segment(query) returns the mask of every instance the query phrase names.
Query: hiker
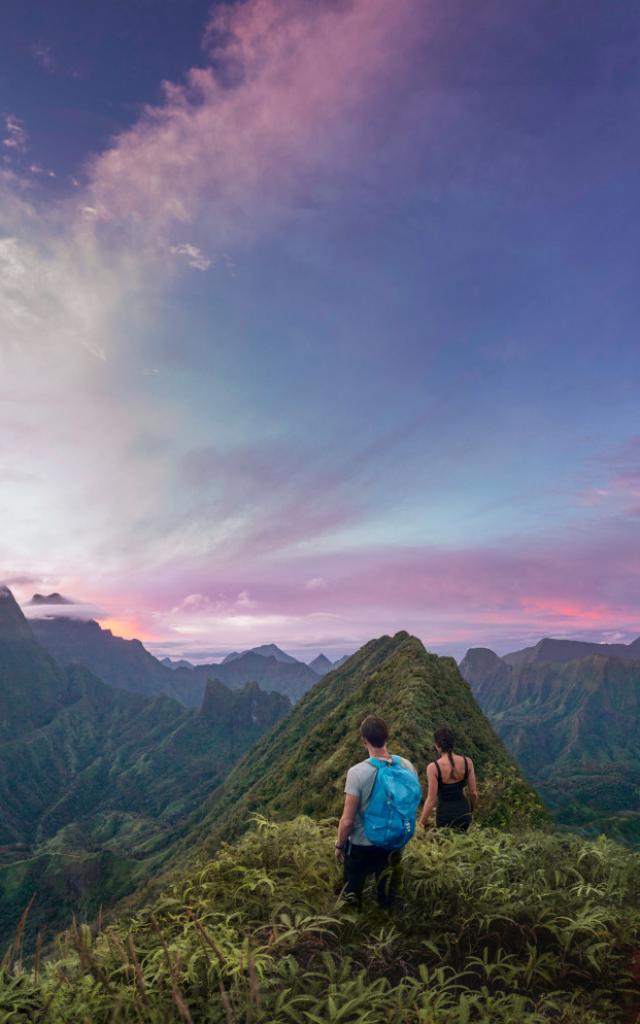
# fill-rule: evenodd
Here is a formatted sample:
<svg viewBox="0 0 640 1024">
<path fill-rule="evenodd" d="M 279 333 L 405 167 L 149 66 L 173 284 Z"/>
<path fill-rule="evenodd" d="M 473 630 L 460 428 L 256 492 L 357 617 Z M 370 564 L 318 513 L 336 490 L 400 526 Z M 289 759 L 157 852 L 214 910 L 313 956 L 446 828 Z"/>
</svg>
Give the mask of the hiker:
<svg viewBox="0 0 640 1024">
<path fill-rule="evenodd" d="M 448 827 L 466 832 L 470 826 L 477 801 L 477 786 L 473 762 L 471 758 L 454 753 L 454 734 L 448 727 L 441 727 L 434 732 L 434 739 L 439 758 L 427 766 L 428 794 L 418 823 L 425 828 L 434 807 L 437 807 L 436 816 L 436 824 L 437 828 Z M 465 785 L 469 789 L 469 802 L 464 794 Z"/>
<path fill-rule="evenodd" d="M 422 795 L 417 773 L 410 761 L 397 755 L 391 755 L 387 748 L 388 728 L 383 719 L 369 714 L 361 724 L 360 735 L 368 753 L 368 758 L 350 768 L 347 774 L 344 791 L 346 795 L 335 846 L 337 860 L 344 863 L 344 898 L 360 907 L 365 879 L 371 874 L 375 875 L 379 906 L 391 907 L 396 899 L 399 883 L 402 849 L 413 835 L 418 805 Z"/>
</svg>

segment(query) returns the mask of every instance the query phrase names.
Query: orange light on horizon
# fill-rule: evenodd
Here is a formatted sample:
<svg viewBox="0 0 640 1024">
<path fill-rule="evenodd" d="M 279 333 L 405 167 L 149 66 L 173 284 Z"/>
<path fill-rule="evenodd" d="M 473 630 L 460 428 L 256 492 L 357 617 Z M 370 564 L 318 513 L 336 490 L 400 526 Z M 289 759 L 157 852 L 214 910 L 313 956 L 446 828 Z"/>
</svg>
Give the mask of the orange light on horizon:
<svg viewBox="0 0 640 1024">
<path fill-rule="evenodd" d="M 126 639 L 153 640 L 152 636 L 146 635 L 144 630 L 140 623 L 122 618 L 99 618 L 97 620 L 102 629 L 109 630 L 116 636 Z"/>
</svg>

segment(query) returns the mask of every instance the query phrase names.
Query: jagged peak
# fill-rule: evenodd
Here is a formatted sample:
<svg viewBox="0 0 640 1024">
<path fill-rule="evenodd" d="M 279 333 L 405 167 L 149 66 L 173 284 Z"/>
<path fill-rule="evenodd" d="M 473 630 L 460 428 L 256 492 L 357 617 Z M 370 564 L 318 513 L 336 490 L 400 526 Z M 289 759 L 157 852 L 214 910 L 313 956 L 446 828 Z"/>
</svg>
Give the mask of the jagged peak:
<svg viewBox="0 0 640 1024">
<path fill-rule="evenodd" d="M 1 585 L 0 590 L 0 638 L 5 641 L 22 640 L 33 641 L 33 636 L 27 620 L 12 592 L 6 585 Z"/>
<path fill-rule="evenodd" d="M 495 665 L 499 663 L 504 664 L 502 658 L 490 648 L 480 647 L 468 648 L 461 663 L 465 662 L 468 663 L 472 662 L 475 664 Z"/>
<path fill-rule="evenodd" d="M 210 721 L 222 722 L 229 725 L 238 724 L 272 724 L 291 708 L 291 703 L 288 698 L 277 692 L 268 692 L 262 689 L 256 681 L 247 681 L 241 689 L 233 690 L 216 678 L 209 678 L 207 682 L 202 702 L 197 716 Z"/>
</svg>

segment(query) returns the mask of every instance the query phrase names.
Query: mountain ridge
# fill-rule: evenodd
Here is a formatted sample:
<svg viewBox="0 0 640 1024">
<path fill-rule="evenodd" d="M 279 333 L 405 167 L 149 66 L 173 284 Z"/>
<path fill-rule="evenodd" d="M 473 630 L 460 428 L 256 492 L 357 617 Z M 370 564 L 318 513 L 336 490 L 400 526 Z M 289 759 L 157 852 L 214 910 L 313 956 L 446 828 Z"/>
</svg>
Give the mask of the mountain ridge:
<svg viewBox="0 0 640 1024">
<path fill-rule="evenodd" d="M 600 644 L 595 642 L 545 637 L 530 647 L 503 655 L 502 660 L 506 663 L 513 666 L 535 663 L 560 663 L 574 660 L 593 654 L 600 654 L 625 658 L 632 660 L 640 660 L 640 636 L 629 644 Z"/>
<path fill-rule="evenodd" d="M 163 693 L 190 707 L 200 706 L 208 679 L 216 677 L 232 689 L 241 688 L 248 682 L 257 682 L 261 688 L 278 692 L 295 701 L 319 679 L 318 675 L 308 666 L 290 657 L 286 662 L 272 654 L 259 654 L 252 651 L 245 652 L 225 663 L 183 666 L 174 663 L 171 667 L 165 665 L 145 648 L 140 640 L 118 637 L 94 620 L 84 620 L 63 616 L 30 619 L 31 628 L 38 641 L 56 660 L 62 668 L 70 664 L 83 664 L 95 675 L 109 685 L 150 696 Z"/>
<path fill-rule="evenodd" d="M 189 844 L 193 845 L 197 834 L 210 851 L 223 834 L 226 838 L 240 834 L 254 811 L 278 819 L 303 814 L 325 817 L 339 814 L 343 798 L 343 781 L 349 766 L 366 756 L 358 732 L 360 722 L 368 712 L 384 716 L 391 728 L 390 748 L 415 761 L 424 785 L 426 762 L 434 758 L 433 732 L 436 727 L 448 723 L 457 734 L 457 746 L 476 761 L 481 790 L 484 782 L 484 820 L 502 824 L 520 819 L 544 823 L 548 820 L 544 807 L 476 703 L 453 658 L 441 658 L 426 651 L 420 640 L 402 631 L 391 637 L 376 638 L 365 645 L 340 668 L 327 674 L 307 693 L 274 731 L 268 732 L 236 766 L 224 783 L 209 797 L 200 820 L 194 823 Z"/>
<path fill-rule="evenodd" d="M 265 693 L 253 682 L 231 692 L 219 682 L 209 688 L 198 713 L 164 694 L 149 697 L 106 685 L 79 663 L 63 668 L 39 646 L 14 597 L 8 591 L 0 596 L 0 940 L 6 938 L 35 891 L 39 894 L 30 918 L 27 935 L 30 942 L 37 926 L 61 927 L 67 924 L 72 910 L 92 916 L 101 904 L 107 905 L 133 888 L 164 859 L 180 824 L 222 780 L 235 760 L 291 706 L 287 698 L 277 693 Z"/>
<path fill-rule="evenodd" d="M 591 834 L 599 830 L 627 842 L 640 843 L 640 808 L 637 795 L 640 785 L 640 661 L 629 657 L 630 644 L 622 656 L 609 654 L 599 646 L 583 657 L 565 661 L 529 658 L 510 663 L 485 649 L 470 649 L 460 664 L 461 673 L 467 678 L 479 703 L 530 779 L 538 786 L 560 825 L 579 829 Z"/>
</svg>

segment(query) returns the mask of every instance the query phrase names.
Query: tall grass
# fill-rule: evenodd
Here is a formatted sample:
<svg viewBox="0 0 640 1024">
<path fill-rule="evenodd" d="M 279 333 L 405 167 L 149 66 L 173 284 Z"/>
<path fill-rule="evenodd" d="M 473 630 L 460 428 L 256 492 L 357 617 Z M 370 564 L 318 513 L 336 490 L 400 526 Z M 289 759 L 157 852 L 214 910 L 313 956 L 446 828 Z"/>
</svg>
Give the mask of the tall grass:
<svg viewBox="0 0 640 1024">
<path fill-rule="evenodd" d="M 303 818 L 279 825 L 258 817 L 252 830 L 233 846 L 227 846 L 131 919 L 96 930 L 77 924 L 59 942 L 58 954 L 43 966 L 27 971 L 11 949 L 2 967 L 0 1021 L 63 1024 L 259 1024 L 513 1024 L 612 1024 L 631 1020 L 640 1003 L 640 990 L 629 969 L 640 942 L 640 857 L 604 839 L 594 841 L 537 832 L 510 834 L 476 828 L 466 835 L 426 833 L 411 842 L 404 861 L 404 899 L 401 908 L 383 913 L 370 901 L 359 914 L 339 899 L 340 878 L 333 859 L 334 825 Z"/>
</svg>

